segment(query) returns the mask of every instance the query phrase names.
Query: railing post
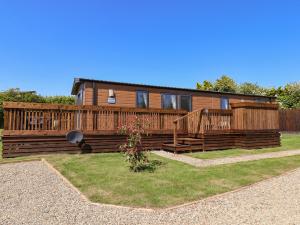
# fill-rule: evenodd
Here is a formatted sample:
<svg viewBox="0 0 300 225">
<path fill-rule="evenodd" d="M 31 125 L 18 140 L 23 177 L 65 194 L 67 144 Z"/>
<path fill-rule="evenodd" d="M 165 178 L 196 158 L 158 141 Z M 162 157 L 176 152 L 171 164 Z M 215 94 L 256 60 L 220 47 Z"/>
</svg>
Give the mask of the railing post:
<svg viewBox="0 0 300 225">
<path fill-rule="evenodd" d="M 9 111 L 6 109 L 4 109 L 4 119 L 3 117 L 4 121 L 3 120 L 4 123 L 4 130 L 10 130 L 9 119 Z"/>
<path fill-rule="evenodd" d="M 177 121 L 174 121 L 174 125 L 173 136 L 173 143 L 175 147 L 177 144 Z"/>
<path fill-rule="evenodd" d="M 87 130 L 89 131 L 93 130 L 93 111 L 92 110 L 88 110 L 87 113 Z"/>
</svg>

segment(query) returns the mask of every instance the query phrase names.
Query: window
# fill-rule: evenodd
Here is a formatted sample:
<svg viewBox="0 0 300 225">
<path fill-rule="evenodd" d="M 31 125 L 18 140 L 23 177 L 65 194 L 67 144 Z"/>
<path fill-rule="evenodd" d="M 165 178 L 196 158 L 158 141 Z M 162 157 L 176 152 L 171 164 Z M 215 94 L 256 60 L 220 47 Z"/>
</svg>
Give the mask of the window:
<svg viewBox="0 0 300 225">
<path fill-rule="evenodd" d="M 76 97 L 76 105 L 82 105 L 83 95 L 83 93 L 82 89 L 80 90 L 79 91 Z"/>
<path fill-rule="evenodd" d="M 180 95 L 179 98 L 179 108 L 184 110 L 191 111 L 192 107 L 192 105 L 191 96 L 189 95 Z"/>
<path fill-rule="evenodd" d="M 228 97 L 221 97 L 221 102 L 219 103 L 221 103 L 220 107 L 222 108 L 220 109 L 229 109 L 229 101 Z"/>
<path fill-rule="evenodd" d="M 148 108 L 149 106 L 149 95 L 147 91 L 137 91 L 136 94 L 136 106 L 139 108 Z"/>
<path fill-rule="evenodd" d="M 162 103 L 162 108 L 165 109 L 177 109 L 177 102 L 176 95 L 170 94 L 163 94 L 161 95 Z"/>
</svg>

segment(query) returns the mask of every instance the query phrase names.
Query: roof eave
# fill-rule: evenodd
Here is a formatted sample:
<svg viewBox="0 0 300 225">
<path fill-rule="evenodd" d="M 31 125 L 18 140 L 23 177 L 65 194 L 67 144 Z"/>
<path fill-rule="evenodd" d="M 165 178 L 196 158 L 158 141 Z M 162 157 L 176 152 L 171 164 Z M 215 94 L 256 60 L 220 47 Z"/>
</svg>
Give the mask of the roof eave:
<svg viewBox="0 0 300 225">
<path fill-rule="evenodd" d="M 223 92 L 213 91 L 209 91 L 194 89 L 183 88 L 173 87 L 156 86 L 154 85 L 136 84 L 123 82 L 109 81 L 102 80 L 98 80 L 83 78 L 75 78 L 74 81 L 72 91 L 73 94 L 73 90 L 76 85 L 78 85 L 83 82 L 94 82 L 108 84 L 122 85 L 135 86 L 145 87 L 152 88 L 157 88 L 174 90 L 187 91 L 200 92 L 204 93 L 230 95 L 242 96 L 249 97 L 254 97 L 263 98 L 276 99 L 276 97 L 274 96 L 254 95 L 243 94 L 237 93 Z M 76 90 L 74 93 L 76 94 Z"/>
<path fill-rule="evenodd" d="M 80 78 L 74 78 L 74 79 L 71 91 L 71 95 L 77 95 L 78 90 L 81 82 L 82 82 L 82 79 Z"/>
</svg>

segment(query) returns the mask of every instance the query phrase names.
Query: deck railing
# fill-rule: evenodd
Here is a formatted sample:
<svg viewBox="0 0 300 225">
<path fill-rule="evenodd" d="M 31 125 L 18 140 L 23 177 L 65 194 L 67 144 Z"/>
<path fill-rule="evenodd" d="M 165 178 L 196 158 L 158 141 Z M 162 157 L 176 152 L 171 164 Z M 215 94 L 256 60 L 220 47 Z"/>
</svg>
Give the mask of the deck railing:
<svg viewBox="0 0 300 225">
<path fill-rule="evenodd" d="M 179 130 L 178 128 L 183 128 L 184 133 L 190 135 L 197 135 L 202 133 L 218 131 L 231 130 L 231 124 L 232 112 L 231 110 L 213 109 L 200 109 L 187 114 L 175 120 L 174 121 L 173 136 L 174 134 L 174 144 L 177 145 L 177 134 Z"/>
<path fill-rule="evenodd" d="M 80 130 L 86 133 L 107 134 L 116 134 L 120 126 L 132 123 L 135 117 L 139 118 L 148 133 L 171 134 L 173 129 L 173 121 L 186 114 L 186 111 L 180 110 L 143 109 L 131 108 L 110 107 L 90 106 L 61 105 L 57 104 L 24 103 L 15 102 L 4 102 L 4 134 L 8 135 L 19 134 L 64 134 L 70 130 Z M 179 132 L 185 129 L 185 124 L 178 127 Z"/>
<path fill-rule="evenodd" d="M 232 114 L 232 110 L 214 109 L 205 109 L 202 114 L 201 125 L 200 123 L 201 130 L 200 128 L 200 133 L 204 133 L 218 131 L 226 131 L 231 129 Z"/>
<path fill-rule="evenodd" d="M 278 104 L 274 103 L 239 102 L 241 103 L 231 103 L 231 109 L 227 110 L 217 109 L 202 109 L 194 111 L 175 120 L 174 121 L 173 136 L 174 134 L 174 145 L 178 144 L 177 143 L 177 134 L 179 130 L 179 127 L 184 129 L 185 134 L 196 136 L 199 134 L 212 133 L 222 132 L 227 131 L 246 131 L 279 130 L 279 121 Z M 183 123 L 186 126 L 182 126 Z"/>
</svg>

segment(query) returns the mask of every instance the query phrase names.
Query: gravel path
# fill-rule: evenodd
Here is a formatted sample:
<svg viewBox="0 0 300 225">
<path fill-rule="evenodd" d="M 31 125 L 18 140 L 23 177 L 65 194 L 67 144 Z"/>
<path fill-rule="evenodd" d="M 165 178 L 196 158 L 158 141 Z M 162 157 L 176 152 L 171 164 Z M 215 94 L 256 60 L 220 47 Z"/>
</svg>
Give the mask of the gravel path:
<svg viewBox="0 0 300 225">
<path fill-rule="evenodd" d="M 300 224 L 300 169 L 294 171 L 286 175 L 270 179 L 240 190 L 209 198 L 187 205 L 161 210 L 132 209 L 132 208 L 110 206 L 101 204 L 93 204 L 87 201 L 74 189 L 44 163 L 40 162 L 31 162 L 0 165 L 0 225 L 37 224 L 101 224 L 105 225 L 112 224 L 128 224 L 132 225 L 137 224 L 170 224 L 174 225 L 179 224 L 195 224 L 199 225 L 204 224 L 224 225 L 245 224 L 270 224 L 275 225 L 296 224 Z"/>
<path fill-rule="evenodd" d="M 289 156 L 300 155 L 300 150 L 287 150 L 285 151 L 274 152 L 248 155 L 239 156 L 233 157 L 228 157 L 213 159 L 201 159 L 195 158 L 181 154 L 176 154 L 164 151 L 151 151 L 154 153 L 160 156 L 165 157 L 169 159 L 180 161 L 197 167 L 203 167 L 234 163 L 241 162 L 257 160 L 272 158 L 276 158 L 285 157 Z"/>
</svg>

